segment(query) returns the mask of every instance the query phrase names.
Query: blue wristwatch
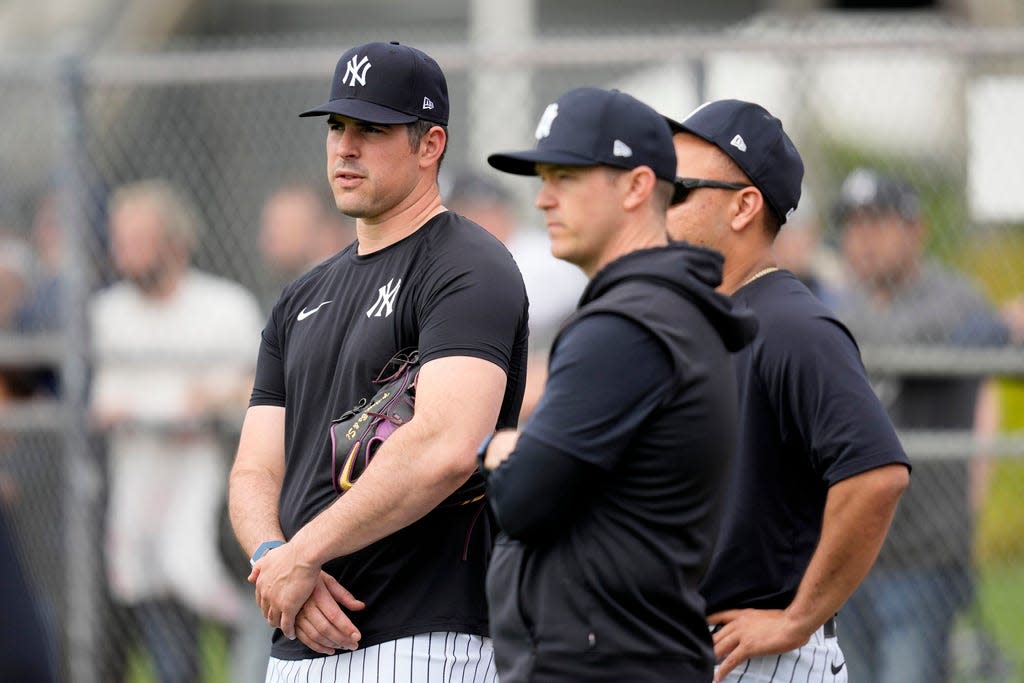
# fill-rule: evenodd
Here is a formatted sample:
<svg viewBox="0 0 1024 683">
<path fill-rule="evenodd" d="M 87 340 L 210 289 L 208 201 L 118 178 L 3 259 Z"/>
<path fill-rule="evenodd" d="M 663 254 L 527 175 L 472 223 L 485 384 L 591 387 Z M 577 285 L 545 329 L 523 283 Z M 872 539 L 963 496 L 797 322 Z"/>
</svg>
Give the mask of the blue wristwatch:
<svg viewBox="0 0 1024 683">
<path fill-rule="evenodd" d="M 270 550 L 285 544 L 285 541 L 281 540 L 269 540 L 260 544 L 255 551 L 250 559 L 250 565 L 254 565 L 259 560 Z"/>
<path fill-rule="evenodd" d="M 486 476 L 489 472 L 485 465 L 486 454 L 491 442 L 497 431 L 497 429 L 486 436 L 480 445 L 477 452 L 477 458 L 478 470 L 482 475 Z"/>
</svg>

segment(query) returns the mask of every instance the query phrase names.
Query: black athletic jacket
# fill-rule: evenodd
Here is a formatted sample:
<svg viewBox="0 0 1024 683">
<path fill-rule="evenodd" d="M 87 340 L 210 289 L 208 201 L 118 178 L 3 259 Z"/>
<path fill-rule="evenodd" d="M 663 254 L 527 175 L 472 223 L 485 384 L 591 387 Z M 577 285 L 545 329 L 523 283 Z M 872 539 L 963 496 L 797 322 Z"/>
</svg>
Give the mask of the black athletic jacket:
<svg viewBox="0 0 1024 683">
<path fill-rule="evenodd" d="M 630 253 L 605 267 L 593 279 L 554 344 L 545 394 L 509 459 L 490 475 L 490 502 L 503 528 L 487 578 L 489 612 L 499 674 L 503 683 L 522 681 L 711 681 L 713 655 L 698 584 L 708 564 L 719 523 L 723 488 L 735 445 L 736 389 L 730 353 L 753 339 L 757 322 L 748 314 L 735 312 L 729 299 L 713 291 L 721 278 L 722 256 L 684 243 Z"/>
</svg>

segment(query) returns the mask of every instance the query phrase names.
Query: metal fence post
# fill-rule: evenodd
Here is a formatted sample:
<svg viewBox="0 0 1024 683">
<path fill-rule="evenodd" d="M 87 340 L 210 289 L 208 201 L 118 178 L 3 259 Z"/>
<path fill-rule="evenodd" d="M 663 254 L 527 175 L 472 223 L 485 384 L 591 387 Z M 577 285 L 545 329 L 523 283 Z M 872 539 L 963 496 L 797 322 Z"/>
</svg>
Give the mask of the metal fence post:
<svg viewBox="0 0 1024 683">
<path fill-rule="evenodd" d="M 87 257 L 89 246 L 86 241 L 91 229 L 87 222 L 89 200 L 84 175 L 87 167 L 86 126 L 81 56 L 71 52 L 58 61 L 58 98 L 63 104 L 60 120 L 57 187 L 60 216 L 65 239 L 62 308 L 61 400 L 63 416 L 63 435 L 66 463 L 65 473 L 66 593 L 66 671 L 73 672 L 74 683 L 100 683 L 97 641 L 100 632 L 96 620 L 103 612 L 99 608 L 102 591 L 101 556 L 103 544 L 96 536 L 96 518 L 101 482 L 101 476 L 91 450 L 87 420 L 88 344 L 87 308 L 92 279 Z"/>
</svg>

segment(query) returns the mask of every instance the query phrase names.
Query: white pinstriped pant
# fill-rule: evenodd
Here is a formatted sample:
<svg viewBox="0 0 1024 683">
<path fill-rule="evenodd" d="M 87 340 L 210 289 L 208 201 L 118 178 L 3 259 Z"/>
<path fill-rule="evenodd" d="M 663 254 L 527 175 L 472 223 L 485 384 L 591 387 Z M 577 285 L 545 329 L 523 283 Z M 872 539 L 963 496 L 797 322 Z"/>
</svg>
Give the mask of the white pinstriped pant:
<svg viewBox="0 0 1024 683">
<path fill-rule="evenodd" d="M 491 639 L 471 634 L 448 632 L 433 632 L 411 636 L 329 656 L 302 660 L 284 660 L 270 657 L 265 683 L 498 683 L 497 673 L 494 665 Z"/>
<path fill-rule="evenodd" d="M 804 646 L 780 655 L 756 657 L 741 663 L 723 680 L 727 683 L 847 683 L 848 675 L 845 658 L 835 637 L 825 638 L 823 628 L 819 628 Z"/>
</svg>

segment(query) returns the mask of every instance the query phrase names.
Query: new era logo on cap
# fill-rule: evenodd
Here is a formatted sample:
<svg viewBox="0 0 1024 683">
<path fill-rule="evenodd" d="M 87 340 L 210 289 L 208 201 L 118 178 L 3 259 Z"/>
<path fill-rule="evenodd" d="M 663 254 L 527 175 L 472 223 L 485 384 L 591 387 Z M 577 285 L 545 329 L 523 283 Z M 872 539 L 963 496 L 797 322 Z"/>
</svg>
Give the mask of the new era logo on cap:
<svg viewBox="0 0 1024 683">
<path fill-rule="evenodd" d="M 741 136 L 738 134 L 733 137 L 730 144 L 735 147 L 741 151 L 747 151 L 747 147 L 745 142 Z"/>
<path fill-rule="evenodd" d="M 613 155 L 617 157 L 630 157 L 633 153 L 631 148 L 625 143 L 617 139 L 613 143 Z"/>
<path fill-rule="evenodd" d="M 336 114 L 371 123 L 394 125 L 411 123 L 421 119 L 443 125 L 448 123 L 449 103 L 446 79 L 437 62 L 420 50 L 394 42 L 388 43 L 374 42 L 347 50 L 338 61 L 331 87 L 329 101 L 316 108 L 303 112 L 299 116 L 308 116 Z"/>
</svg>

